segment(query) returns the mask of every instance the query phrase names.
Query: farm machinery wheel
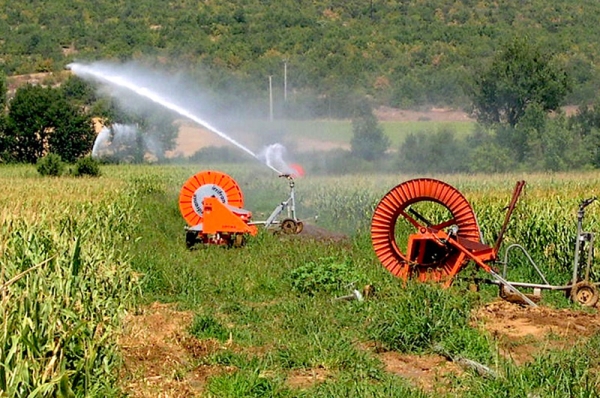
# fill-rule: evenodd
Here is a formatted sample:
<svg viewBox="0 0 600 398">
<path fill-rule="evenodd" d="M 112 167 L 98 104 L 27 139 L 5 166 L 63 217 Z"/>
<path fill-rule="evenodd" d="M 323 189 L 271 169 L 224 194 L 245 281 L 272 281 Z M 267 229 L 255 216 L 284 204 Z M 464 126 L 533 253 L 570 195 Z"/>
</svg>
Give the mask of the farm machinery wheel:
<svg viewBox="0 0 600 398">
<path fill-rule="evenodd" d="M 194 245 L 198 242 L 197 235 L 198 235 L 196 231 L 186 231 L 186 236 L 185 241 L 187 250 L 188 249 L 192 249 Z"/>
<path fill-rule="evenodd" d="M 296 234 L 300 234 L 303 231 L 304 227 L 304 223 L 302 221 L 298 221 L 297 223 Z"/>
<path fill-rule="evenodd" d="M 473 209 L 463 195 L 453 187 L 439 180 L 423 178 L 403 182 L 391 190 L 381 199 L 374 212 L 371 225 L 371 239 L 376 254 L 384 267 L 394 275 L 405 280 L 414 277 L 423 282 L 429 281 L 451 283 L 452 279 L 469 260 L 463 252 L 437 238 L 419 240 L 419 236 L 429 233 L 432 237 L 437 231 L 448 230 L 461 242 L 472 242 L 476 244 L 481 241 L 481 235 Z"/>
<path fill-rule="evenodd" d="M 281 231 L 285 234 L 296 234 L 298 230 L 298 226 L 296 221 L 290 218 L 286 218 L 288 219 L 284 219 L 281 223 Z"/>
<path fill-rule="evenodd" d="M 578 303 L 583 306 L 592 307 L 597 303 L 599 299 L 599 295 L 598 290 L 595 285 L 588 282 L 582 281 L 574 285 L 571 290 L 571 297 L 572 301 Z"/>
</svg>

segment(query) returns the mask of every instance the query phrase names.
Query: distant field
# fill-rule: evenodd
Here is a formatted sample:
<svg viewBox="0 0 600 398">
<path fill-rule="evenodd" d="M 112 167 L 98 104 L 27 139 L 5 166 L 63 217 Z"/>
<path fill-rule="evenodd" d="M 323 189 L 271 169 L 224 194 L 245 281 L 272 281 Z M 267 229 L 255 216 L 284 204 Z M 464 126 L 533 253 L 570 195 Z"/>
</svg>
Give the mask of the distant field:
<svg viewBox="0 0 600 398">
<path fill-rule="evenodd" d="M 339 147 L 349 147 L 352 136 L 352 124 L 350 120 L 346 120 L 282 121 L 278 120 L 273 122 L 255 121 L 247 121 L 242 125 L 232 125 L 222 131 L 254 150 L 258 150 L 261 146 L 272 143 L 279 142 L 290 144 L 303 151 L 318 150 L 327 150 Z M 380 123 L 386 135 L 390 136 L 392 148 L 397 148 L 402 144 L 408 134 L 424 132 L 429 133 L 438 131 L 442 129 L 449 129 L 455 132 L 458 137 L 465 137 L 474 129 L 475 121 L 437 121 L 430 120 L 412 121 L 381 121 Z M 180 132 L 179 147 L 182 152 L 188 155 L 205 146 L 216 145 L 228 145 L 227 141 L 213 133 L 186 122 Z"/>
<path fill-rule="evenodd" d="M 342 144 L 349 144 L 352 137 L 352 122 L 349 120 L 317 120 L 315 121 L 273 121 L 274 131 L 279 131 L 287 137 L 291 137 L 298 140 L 308 139 L 317 141 L 334 142 Z M 456 132 L 459 137 L 463 137 L 472 131 L 475 123 L 471 121 L 381 121 L 380 124 L 384 131 L 390 138 L 393 146 L 400 145 L 408 134 L 412 133 L 427 132 L 435 132 L 443 128 L 447 128 Z M 257 128 L 258 132 L 265 128 L 264 123 L 253 126 L 252 124 L 247 126 L 248 129 Z"/>
</svg>

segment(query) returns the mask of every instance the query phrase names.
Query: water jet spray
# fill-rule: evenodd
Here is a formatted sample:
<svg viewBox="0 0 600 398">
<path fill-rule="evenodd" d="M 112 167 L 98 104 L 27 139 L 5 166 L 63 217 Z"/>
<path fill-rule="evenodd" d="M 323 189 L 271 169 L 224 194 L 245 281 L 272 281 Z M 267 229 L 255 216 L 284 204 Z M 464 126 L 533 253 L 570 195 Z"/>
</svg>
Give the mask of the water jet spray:
<svg viewBox="0 0 600 398">
<path fill-rule="evenodd" d="M 94 66 L 77 63 L 70 63 L 67 67 L 77 75 L 85 79 L 93 79 L 111 85 L 127 89 L 137 94 L 182 116 L 191 120 L 234 145 L 256 159 L 260 161 L 260 157 L 248 148 L 199 117 L 165 97 L 145 87 L 123 77 Z M 285 172 L 274 167 L 270 161 L 263 163 L 278 174 L 285 174 Z"/>
</svg>

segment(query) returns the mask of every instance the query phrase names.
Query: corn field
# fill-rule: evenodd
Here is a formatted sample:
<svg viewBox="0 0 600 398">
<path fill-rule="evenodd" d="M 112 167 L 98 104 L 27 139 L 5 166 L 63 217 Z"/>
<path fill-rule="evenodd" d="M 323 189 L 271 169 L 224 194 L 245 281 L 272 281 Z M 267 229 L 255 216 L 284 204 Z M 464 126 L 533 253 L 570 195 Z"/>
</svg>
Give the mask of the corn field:
<svg viewBox="0 0 600 398">
<path fill-rule="evenodd" d="M 0 170 L 0 183 L 6 188 L 0 198 L 0 288 L 2 328 L 0 332 L 0 396 L 36 397 L 53 396 L 117 396 L 121 394 L 117 383 L 121 362 L 117 343 L 123 317 L 139 296 L 139 282 L 130 262 L 128 245 L 137 239 L 144 239 L 137 229 L 139 212 L 144 208 L 144 196 L 159 193 L 168 198 L 172 212 L 177 213 L 177 196 L 184 181 L 198 171 L 211 168 L 228 173 L 238 182 L 246 198 L 245 207 L 253 211 L 256 219 L 264 219 L 288 193 L 287 180 L 275 178 L 268 169 L 228 165 L 171 166 L 104 166 L 103 176 L 97 179 L 41 178 L 31 166 L 3 166 Z M 563 283 L 569 278 L 575 240 L 577 206 L 581 200 L 596 195 L 600 186 L 600 172 L 574 175 L 436 176 L 461 191 L 473 207 L 486 242 L 493 242 L 500 228 L 516 180 L 525 179 L 528 184 L 513 216 L 506 238 L 506 244 L 519 243 L 526 247 L 554 283 Z M 399 175 L 359 175 L 330 177 L 306 177 L 296 181 L 298 218 L 310 219 L 318 215 L 317 223 L 326 228 L 355 235 L 367 234 L 373 210 L 381 198 L 394 186 L 415 176 Z M 583 228 L 593 231 L 600 225 L 600 210 L 594 205 L 588 208 Z"/>
<path fill-rule="evenodd" d="M 13 176 L 8 172 L 0 178 L 4 187 L 11 186 L 1 198 L 0 229 L 3 238 L 0 250 L 0 286 L 2 327 L 0 334 L 0 395 L 9 397 L 80 396 L 115 396 L 118 392 L 115 381 L 119 371 L 119 353 L 116 345 L 121 319 L 136 290 L 126 251 L 122 250 L 123 243 L 133 237 L 135 193 L 123 194 L 120 181 L 101 181 L 66 179 L 41 179 L 33 175 Z"/>
<path fill-rule="evenodd" d="M 511 219 L 504 241 L 504 248 L 514 242 L 523 245 L 549 274 L 550 279 L 555 273 L 557 278 L 568 277 L 572 264 L 575 246 L 576 216 L 579 203 L 584 199 L 600 194 L 600 174 L 596 172 L 574 174 L 462 175 L 432 176 L 452 185 L 462 193 L 473 207 L 485 242 L 491 244 L 496 240 L 517 180 L 525 180 L 527 184 Z M 350 234 L 368 233 L 372 214 L 379 201 L 391 188 L 404 181 L 425 176 L 399 175 L 349 175 L 330 177 L 308 177 L 296 180 L 297 215 L 312 222 L 317 215 L 317 224 L 330 229 Z M 275 178 L 272 172 L 260 166 L 252 168 L 227 165 L 210 165 L 206 166 L 171 166 L 155 169 L 152 177 L 143 169 L 136 170 L 136 182 L 145 181 L 148 187 L 141 190 L 156 189 L 169 192 L 175 200 L 184 181 L 198 171 L 211 168 L 229 173 L 240 185 L 246 200 L 245 207 L 253 211 L 255 219 L 265 219 L 279 202 L 287 198 L 288 189 L 286 180 Z M 593 231 L 600 223 L 600 204 L 596 203 L 587 208 L 583 226 L 584 230 Z M 567 281 L 561 279 L 550 282 L 563 284 Z"/>
</svg>

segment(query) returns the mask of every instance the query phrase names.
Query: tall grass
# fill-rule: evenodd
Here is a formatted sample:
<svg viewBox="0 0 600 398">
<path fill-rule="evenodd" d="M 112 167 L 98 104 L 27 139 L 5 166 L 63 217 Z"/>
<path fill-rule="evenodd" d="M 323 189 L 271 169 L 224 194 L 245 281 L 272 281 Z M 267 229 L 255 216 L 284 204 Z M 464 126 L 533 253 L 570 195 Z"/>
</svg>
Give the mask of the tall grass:
<svg viewBox="0 0 600 398">
<path fill-rule="evenodd" d="M 0 334 L 0 390 L 3 396 L 19 397 L 72 396 L 119 396 L 120 392 L 116 382 L 120 366 L 120 355 L 116 344 L 122 316 L 136 294 L 135 283 L 123 243 L 132 238 L 136 223 L 135 195 L 106 190 L 110 185 L 95 187 L 84 181 L 76 182 L 71 179 L 42 180 L 29 174 L 26 168 L 8 168 L 8 174 L 1 177 L 3 185 L 9 180 L 12 188 L 2 199 L 0 262 L 1 325 Z"/>
</svg>

